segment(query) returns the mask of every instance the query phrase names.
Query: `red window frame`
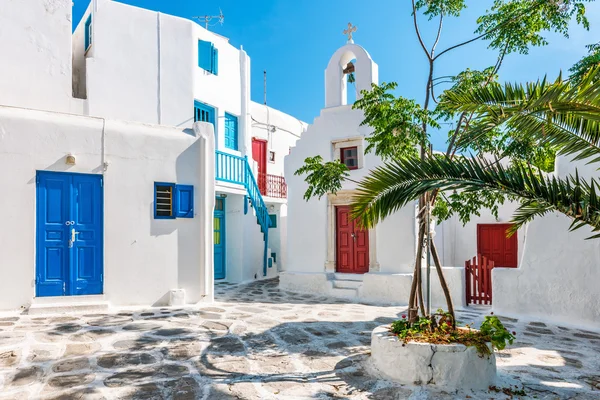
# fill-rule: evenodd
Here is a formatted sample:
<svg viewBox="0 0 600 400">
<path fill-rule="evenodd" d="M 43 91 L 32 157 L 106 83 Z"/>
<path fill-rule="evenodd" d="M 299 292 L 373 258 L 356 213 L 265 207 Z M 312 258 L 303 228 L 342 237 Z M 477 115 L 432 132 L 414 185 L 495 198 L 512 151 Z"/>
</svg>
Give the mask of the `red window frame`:
<svg viewBox="0 0 600 400">
<path fill-rule="evenodd" d="M 358 147 L 356 146 L 352 146 L 350 147 L 345 147 L 340 149 L 340 157 L 341 163 L 345 164 L 349 170 L 354 170 L 358 169 Z M 346 157 L 345 155 L 345 151 L 347 150 L 355 150 L 356 152 L 356 156 L 352 157 Z M 346 160 L 355 160 L 355 165 L 353 166 L 349 166 L 346 164 Z"/>
</svg>

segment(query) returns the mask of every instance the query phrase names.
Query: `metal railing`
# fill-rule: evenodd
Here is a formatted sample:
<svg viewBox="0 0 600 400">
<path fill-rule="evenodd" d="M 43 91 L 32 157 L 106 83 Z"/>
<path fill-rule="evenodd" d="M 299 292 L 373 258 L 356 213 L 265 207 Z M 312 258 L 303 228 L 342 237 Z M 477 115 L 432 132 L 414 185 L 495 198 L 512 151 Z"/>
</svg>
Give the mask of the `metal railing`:
<svg viewBox="0 0 600 400">
<path fill-rule="evenodd" d="M 217 180 L 225 182 L 243 185 L 246 190 L 250 201 L 255 210 L 257 221 L 260 226 L 264 236 L 264 247 L 263 270 L 264 275 L 266 276 L 268 257 L 268 236 L 270 221 L 268 210 L 261 195 L 261 191 L 255 179 L 247 157 L 242 157 L 226 153 L 220 151 L 216 151 L 215 162 L 215 176 Z"/>
<path fill-rule="evenodd" d="M 258 185 L 262 195 L 264 196 L 276 198 L 287 198 L 287 187 L 284 176 L 279 176 L 262 173 L 258 173 Z"/>
</svg>

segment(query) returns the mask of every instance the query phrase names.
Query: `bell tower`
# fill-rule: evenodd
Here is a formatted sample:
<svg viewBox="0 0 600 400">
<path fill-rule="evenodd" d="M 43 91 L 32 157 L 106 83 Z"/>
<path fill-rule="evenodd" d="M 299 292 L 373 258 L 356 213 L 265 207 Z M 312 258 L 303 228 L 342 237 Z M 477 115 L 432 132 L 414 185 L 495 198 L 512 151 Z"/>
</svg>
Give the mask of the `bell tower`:
<svg viewBox="0 0 600 400">
<path fill-rule="evenodd" d="M 358 29 L 349 23 L 347 29 L 342 32 L 348 36 L 347 43 L 336 51 L 331 58 L 325 72 L 325 107 L 327 108 L 347 105 L 348 80 L 351 75 L 354 79 L 358 100 L 362 90 L 370 90 L 372 83 L 378 84 L 378 66 L 371 58 L 367 51 L 361 46 L 354 44 L 353 38 L 353 34 Z"/>
</svg>

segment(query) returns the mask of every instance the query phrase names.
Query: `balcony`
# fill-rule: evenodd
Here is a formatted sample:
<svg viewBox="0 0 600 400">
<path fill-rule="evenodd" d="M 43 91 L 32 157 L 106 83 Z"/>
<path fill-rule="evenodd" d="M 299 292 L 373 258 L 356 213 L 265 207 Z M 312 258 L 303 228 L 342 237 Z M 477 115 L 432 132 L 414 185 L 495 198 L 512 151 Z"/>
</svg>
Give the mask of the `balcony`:
<svg viewBox="0 0 600 400">
<path fill-rule="evenodd" d="M 277 176 L 264 173 L 258 173 L 258 183 L 259 189 L 262 195 L 267 197 L 278 198 L 287 198 L 287 187 L 284 176 Z"/>
</svg>

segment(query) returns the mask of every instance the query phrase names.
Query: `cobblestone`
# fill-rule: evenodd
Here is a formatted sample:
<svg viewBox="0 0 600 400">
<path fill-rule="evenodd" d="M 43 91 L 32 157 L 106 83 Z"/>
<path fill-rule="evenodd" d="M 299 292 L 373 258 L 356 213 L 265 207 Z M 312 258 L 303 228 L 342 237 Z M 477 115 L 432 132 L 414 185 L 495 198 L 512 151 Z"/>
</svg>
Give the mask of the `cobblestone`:
<svg viewBox="0 0 600 400">
<path fill-rule="evenodd" d="M 242 285 L 219 283 L 215 285 L 216 301 L 209 306 L 124 310 L 101 314 L 46 316 L 11 315 L 0 316 L 0 399 L 174 399 L 183 400 L 206 399 L 408 399 L 507 399 L 506 395 L 494 391 L 449 393 L 428 388 L 402 386 L 373 375 L 369 366 L 371 332 L 376 326 L 393 321 L 406 312 L 406 307 L 355 304 L 325 297 L 278 290 L 277 281 L 271 280 Z M 517 341 L 497 356 L 499 388 L 515 385 L 525 390 L 526 398 L 549 399 L 600 399 L 600 333 L 511 317 L 501 317 L 517 334 Z M 460 322 L 478 325 L 487 311 L 479 306 L 456 312 Z"/>
</svg>

